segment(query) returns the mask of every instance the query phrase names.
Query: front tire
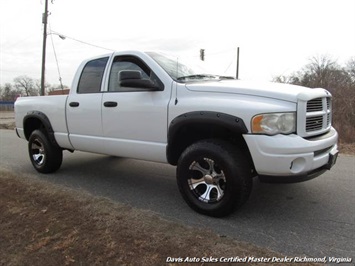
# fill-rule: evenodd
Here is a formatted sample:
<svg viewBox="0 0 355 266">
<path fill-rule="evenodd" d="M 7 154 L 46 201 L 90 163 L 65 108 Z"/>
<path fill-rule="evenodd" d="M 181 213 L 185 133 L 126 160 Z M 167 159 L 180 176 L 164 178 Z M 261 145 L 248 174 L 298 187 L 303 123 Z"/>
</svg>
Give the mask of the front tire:
<svg viewBox="0 0 355 266">
<path fill-rule="evenodd" d="M 226 216 L 245 203 L 250 195 L 252 187 L 252 179 L 251 162 L 242 150 L 230 143 L 222 140 L 213 139 L 211 140 L 204 140 L 191 145 L 182 154 L 178 162 L 177 173 L 177 181 L 180 192 L 186 202 L 191 208 L 200 213 L 211 216 L 218 217 Z"/>
<path fill-rule="evenodd" d="M 34 130 L 29 139 L 28 146 L 28 150 L 30 159 L 32 164 L 37 171 L 41 173 L 50 173 L 54 172 L 59 169 L 62 163 L 63 154 L 62 149 L 55 145 L 50 142 L 47 137 L 43 132 L 39 130 Z"/>
</svg>

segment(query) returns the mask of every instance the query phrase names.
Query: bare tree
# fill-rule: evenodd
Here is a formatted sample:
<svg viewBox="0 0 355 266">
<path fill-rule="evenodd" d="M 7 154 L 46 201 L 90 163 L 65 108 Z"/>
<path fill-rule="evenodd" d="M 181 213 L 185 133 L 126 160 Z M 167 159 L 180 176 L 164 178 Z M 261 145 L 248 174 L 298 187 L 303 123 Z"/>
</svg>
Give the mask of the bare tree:
<svg viewBox="0 0 355 266">
<path fill-rule="evenodd" d="M 277 76 L 273 77 L 272 81 L 275 82 L 280 83 L 295 84 L 295 85 L 300 83 L 300 82 L 297 76 L 295 75 L 291 76 L 279 75 L 281 76 Z"/>
<path fill-rule="evenodd" d="M 7 101 L 11 101 L 15 100 L 19 96 L 38 96 L 41 87 L 40 80 L 29 77 L 24 75 L 25 76 L 19 76 L 15 78 L 13 84 L 9 83 L 0 86 L 0 99 Z M 48 92 L 56 90 L 62 90 L 62 85 L 52 85 L 48 83 L 45 83 L 45 91 Z M 68 86 L 64 85 L 63 86 L 64 89 L 68 89 Z"/>
<path fill-rule="evenodd" d="M 308 64 L 301 70 L 289 76 L 280 76 L 272 78 L 274 82 L 278 82 L 287 83 L 304 86 L 312 88 L 319 88 L 319 87 L 327 89 L 333 94 L 333 123 L 340 133 L 341 141 L 350 143 L 355 142 L 355 137 L 353 133 L 355 130 L 355 57 L 348 61 L 346 67 L 342 67 L 328 56 L 312 57 L 309 64 Z"/>
<path fill-rule="evenodd" d="M 41 91 L 41 81 L 40 79 L 36 79 L 34 82 L 34 88 L 35 88 L 37 92 Z M 44 87 L 45 85 L 45 90 L 44 88 L 45 93 L 48 93 L 50 90 L 51 86 L 52 85 L 47 82 L 45 82 Z"/>
<path fill-rule="evenodd" d="M 2 91 L 1 96 L 2 100 L 7 101 L 12 101 L 16 100 L 16 99 L 20 94 L 21 96 L 21 91 L 17 90 L 18 89 L 13 88 L 12 84 L 8 83 L 7 83 L 2 87 Z"/>
<path fill-rule="evenodd" d="M 24 76 L 15 77 L 14 82 L 15 87 L 19 90 L 23 90 L 26 96 L 35 96 L 39 95 L 38 89 L 35 88 L 35 83 L 33 79 L 29 77 L 24 75 Z"/>
<path fill-rule="evenodd" d="M 350 76 L 353 82 L 355 83 L 355 57 L 353 57 L 347 62 L 346 66 L 346 70 Z"/>
</svg>

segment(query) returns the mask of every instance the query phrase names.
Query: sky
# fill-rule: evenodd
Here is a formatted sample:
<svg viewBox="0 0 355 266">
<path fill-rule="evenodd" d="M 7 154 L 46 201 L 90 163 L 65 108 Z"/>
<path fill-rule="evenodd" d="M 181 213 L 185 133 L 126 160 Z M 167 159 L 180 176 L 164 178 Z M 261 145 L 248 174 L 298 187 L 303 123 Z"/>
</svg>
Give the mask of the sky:
<svg viewBox="0 0 355 266">
<path fill-rule="evenodd" d="M 355 55 L 355 0 L 149 0 L 102 0 L 98 1 L 80 0 L 49 0 L 49 17 L 46 68 L 46 82 L 59 85 L 59 77 L 62 77 L 63 84 L 70 86 L 77 67 L 83 60 L 97 55 L 124 50 L 163 51 L 180 57 L 184 60 L 199 60 L 200 49 L 205 49 L 205 64 L 226 75 L 235 75 L 237 47 L 240 47 L 239 78 L 245 80 L 270 81 L 274 76 L 290 74 L 299 70 L 308 63 L 311 57 L 326 55 L 343 64 Z M 40 80 L 41 70 L 43 28 L 42 19 L 45 0 L 0 0 L 0 85 L 13 81 L 15 77 L 25 75 Z M 66 36 L 64 41 L 58 35 Z"/>
</svg>

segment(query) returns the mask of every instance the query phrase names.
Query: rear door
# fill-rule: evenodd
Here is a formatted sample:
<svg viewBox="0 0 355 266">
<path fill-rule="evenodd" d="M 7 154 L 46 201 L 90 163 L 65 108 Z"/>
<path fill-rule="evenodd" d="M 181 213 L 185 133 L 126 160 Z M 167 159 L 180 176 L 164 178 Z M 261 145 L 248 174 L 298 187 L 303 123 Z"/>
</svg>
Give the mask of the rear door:
<svg viewBox="0 0 355 266">
<path fill-rule="evenodd" d="M 105 71 L 109 57 L 101 57 L 87 62 L 84 66 L 76 89 L 76 93 L 71 93 L 68 98 L 67 105 L 67 120 L 70 140 L 74 149 L 92 152 L 104 152 L 102 137 L 103 137 L 101 110 L 102 96 L 102 84 Z"/>
</svg>

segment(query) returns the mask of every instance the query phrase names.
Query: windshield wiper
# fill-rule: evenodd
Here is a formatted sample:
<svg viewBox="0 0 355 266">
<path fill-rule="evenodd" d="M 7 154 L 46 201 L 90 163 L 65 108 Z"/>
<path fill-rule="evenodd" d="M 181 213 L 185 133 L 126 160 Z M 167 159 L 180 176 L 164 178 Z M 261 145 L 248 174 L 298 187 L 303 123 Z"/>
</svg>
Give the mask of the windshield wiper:
<svg viewBox="0 0 355 266">
<path fill-rule="evenodd" d="M 235 79 L 235 77 L 231 76 L 218 76 L 218 78 L 222 80 L 223 79 Z"/>
<path fill-rule="evenodd" d="M 196 74 L 194 75 L 183 76 L 176 79 L 179 81 L 181 81 L 191 79 L 207 79 L 205 78 L 211 79 L 215 79 L 219 77 L 215 75 L 205 74 Z"/>
<path fill-rule="evenodd" d="M 216 80 L 231 79 L 235 79 L 234 77 L 230 76 L 223 76 L 207 74 L 195 74 L 193 75 L 183 76 L 176 79 L 179 81 L 191 80 L 196 79 L 212 79 Z"/>
</svg>

